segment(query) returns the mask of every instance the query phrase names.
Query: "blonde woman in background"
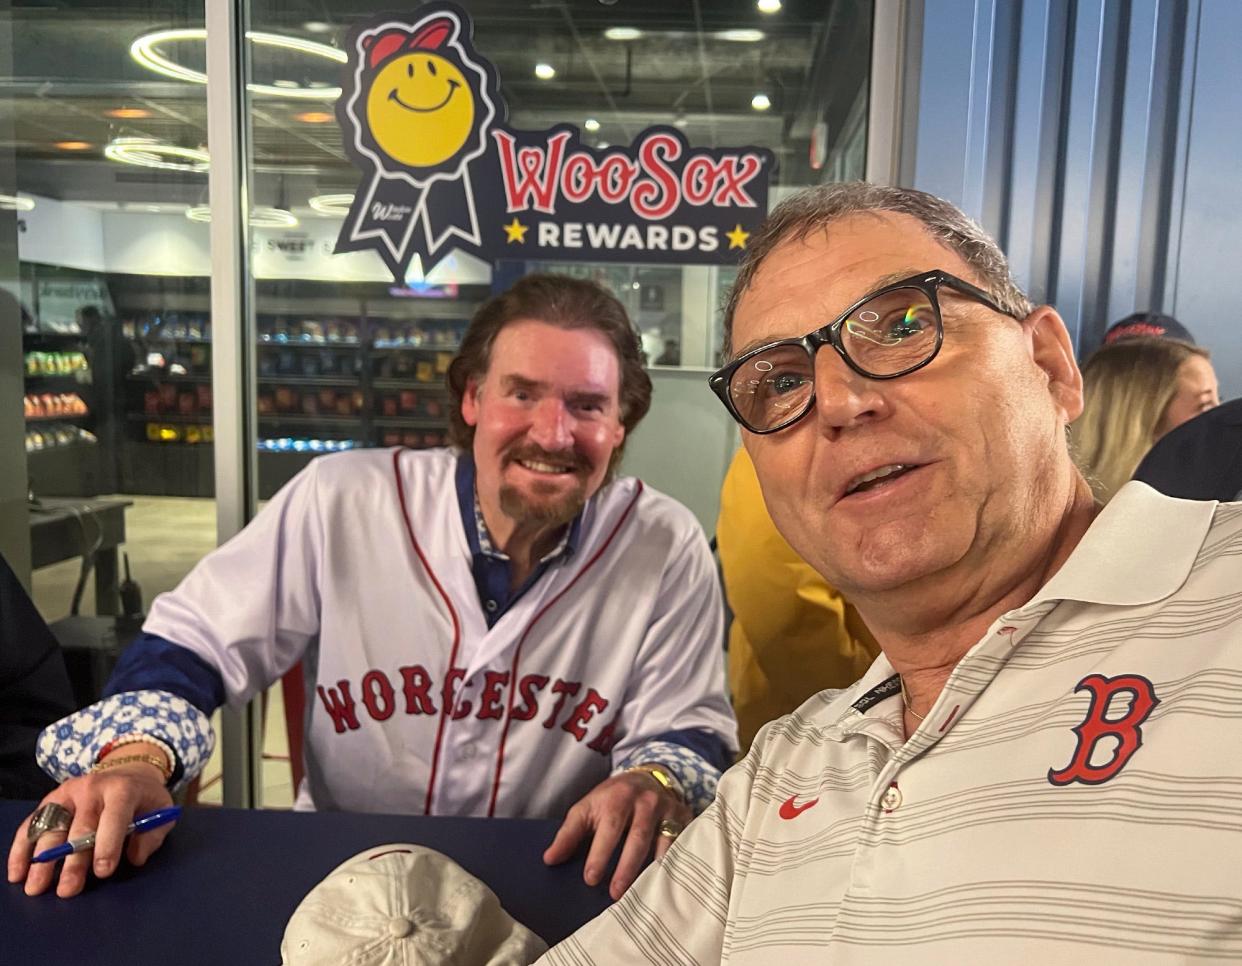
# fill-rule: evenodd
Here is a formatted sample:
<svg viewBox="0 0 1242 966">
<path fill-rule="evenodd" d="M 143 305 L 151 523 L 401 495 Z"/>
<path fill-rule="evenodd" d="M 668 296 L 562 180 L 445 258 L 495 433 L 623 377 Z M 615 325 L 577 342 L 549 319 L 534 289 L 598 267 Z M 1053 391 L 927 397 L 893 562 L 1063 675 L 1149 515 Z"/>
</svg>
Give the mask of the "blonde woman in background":
<svg viewBox="0 0 1242 966">
<path fill-rule="evenodd" d="M 1159 338 L 1132 338 L 1101 347 L 1083 365 L 1085 404 L 1082 415 L 1070 426 L 1076 459 L 1099 500 L 1105 503 L 1131 478 L 1143 457 L 1161 436 L 1195 416 L 1219 404 L 1218 382 L 1206 349 L 1179 341 Z"/>
</svg>

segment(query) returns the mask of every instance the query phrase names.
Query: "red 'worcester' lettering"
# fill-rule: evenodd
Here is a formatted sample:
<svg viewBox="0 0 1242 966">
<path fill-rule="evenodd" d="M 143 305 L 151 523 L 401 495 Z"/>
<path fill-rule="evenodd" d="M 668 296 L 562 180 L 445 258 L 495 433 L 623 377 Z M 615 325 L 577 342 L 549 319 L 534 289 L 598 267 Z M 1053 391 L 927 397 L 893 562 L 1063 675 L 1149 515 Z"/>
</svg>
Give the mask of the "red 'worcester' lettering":
<svg viewBox="0 0 1242 966">
<path fill-rule="evenodd" d="M 581 686 L 581 682 L 569 682 L 559 679 L 552 685 L 551 692 L 558 695 L 557 699 L 551 712 L 543 723 L 543 727 L 547 729 L 553 728 L 568 697 L 576 696 Z"/>
<path fill-rule="evenodd" d="M 610 703 L 605 699 L 593 688 L 589 688 L 585 697 L 574 709 L 562 727 L 567 732 L 571 734 L 580 742 L 587 736 L 585 726 L 597 712 L 603 712 Z"/>
<path fill-rule="evenodd" d="M 347 730 L 358 730 L 360 725 L 355 712 L 355 703 L 350 693 L 350 686 L 348 680 L 340 680 L 336 687 L 317 686 L 317 691 L 332 721 L 337 734 L 343 733 Z"/>
<path fill-rule="evenodd" d="M 422 665 L 415 665 L 398 668 L 402 678 L 406 714 L 435 714 L 436 710 L 430 693 L 431 677 Z"/>
<path fill-rule="evenodd" d="M 486 671 L 483 687 L 479 696 L 479 707 L 477 715 L 477 719 L 501 719 L 503 715 L 502 689 L 508 684 L 510 675 L 508 671 L 502 672 Z"/>
<path fill-rule="evenodd" d="M 395 711 L 395 694 L 394 689 L 386 674 L 382 671 L 373 669 L 363 676 L 361 687 L 362 700 L 371 718 L 378 721 L 387 720 Z"/>
</svg>

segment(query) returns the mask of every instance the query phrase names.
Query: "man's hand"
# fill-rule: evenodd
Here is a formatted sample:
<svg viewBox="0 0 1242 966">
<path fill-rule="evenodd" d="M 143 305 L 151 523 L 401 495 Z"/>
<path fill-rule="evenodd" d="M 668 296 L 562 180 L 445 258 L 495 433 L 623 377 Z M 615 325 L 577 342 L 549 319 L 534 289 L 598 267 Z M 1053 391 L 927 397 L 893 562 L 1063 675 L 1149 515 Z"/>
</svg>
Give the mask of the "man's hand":
<svg viewBox="0 0 1242 966">
<path fill-rule="evenodd" d="M 675 795 L 662 787 L 652 775 L 637 771 L 621 773 L 605 780 L 572 807 L 544 856 L 545 864 L 558 864 L 570 858 L 586 836 L 593 836 L 585 865 L 584 880 L 592 887 L 602 880 L 610 857 L 628 826 L 628 834 L 609 887 L 609 893 L 614 900 L 619 899 L 638 875 L 651 850 L 654 838 L 656 859 L 660 859 L 671 845 L 674 838 L 656 834 L 661 821 L 667 819 L 684 826 L 693 817 L 689 808 Z"/>
<path fill-rule="evenodd" d="M 55 877 L 56 862 L 32 864 L 29 858 L 37 852 L 96 831 L 95 849 L 70 855 L 64 861 L 56 892 L 62 899 L 74 896 L 84 888 L 89 867 L 101 878 L 110 876 L 117 867 L 128 826 L 137 815 L 172 805 L 172 800 L 165 786 L 163 772 L 153 764 L 136 760 L 95 773 L 68 780 L 44 798 L 43 803 L 54 802 L 68 809 L 73 817 L 70 830 L 49 831 L 33 843 L 27 841 L 28 817 L 17 830 L 8 858 L 8 882 L 15 883 L 25 880 L 25 893 L 32 896 L 44 893 Z M 157 850 L 175 823 L 131 837 L 126 853 L 131 863 L 140 866 Z M 151 746 L 137 743 L 120 747 L 107 758 L 126 758 L 138 753 L 151 754 Z"/>
</svg>

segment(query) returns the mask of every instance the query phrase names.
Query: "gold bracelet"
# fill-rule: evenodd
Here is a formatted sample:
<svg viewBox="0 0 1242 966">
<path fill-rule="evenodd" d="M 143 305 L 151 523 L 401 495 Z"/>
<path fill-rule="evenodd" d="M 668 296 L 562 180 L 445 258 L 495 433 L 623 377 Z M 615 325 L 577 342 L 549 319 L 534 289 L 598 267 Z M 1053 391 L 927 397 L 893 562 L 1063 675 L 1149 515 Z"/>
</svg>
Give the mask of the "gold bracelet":
<svg viewBox="0 0 1242 966">
<path fill-rule="evenodd" d="M 172 774 L 171 768 L 163 757 L 152 754 L 140 754 L 116 757 L 111 757 L 95 764 L 91 769 L 91 773 L 99 772 L 132 762 L 143 762 L 157 767 L 160 771 L 164 781 L 168 781 Z"/>
<path fill-rule="evenodd" d="M 668 769 L 661 765 L 653 763 L 643 763 L 625 768 L 625 772 L 641 772 L 650 776 L 666 791 L 670 793 L 681 802 L 685 803 L 685 796 L 680 783 L 677 779 Z"/>
</svg>

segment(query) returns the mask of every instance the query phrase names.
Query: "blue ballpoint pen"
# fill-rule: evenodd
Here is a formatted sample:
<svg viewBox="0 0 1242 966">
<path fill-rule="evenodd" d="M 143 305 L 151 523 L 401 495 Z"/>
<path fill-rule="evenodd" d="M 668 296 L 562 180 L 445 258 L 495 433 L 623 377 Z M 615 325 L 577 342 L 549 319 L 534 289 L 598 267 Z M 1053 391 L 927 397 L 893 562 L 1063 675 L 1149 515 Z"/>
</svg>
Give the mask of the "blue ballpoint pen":
<svg viewBox="0 0 1242 966">
<path fill-rule="evenodd" d="M 78 839 L 66 842 L 37 854 L 30 860 L 34 863 L 51 862 L 66 856 L 93 848 L 97 834 L 93 832 L 88 835 Z M 141 833 L 177 820 L 183 810 L 178 806 L 173 806 L 139 816 L 128 826 L 127 833 Z"/>
</svg>

